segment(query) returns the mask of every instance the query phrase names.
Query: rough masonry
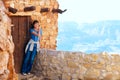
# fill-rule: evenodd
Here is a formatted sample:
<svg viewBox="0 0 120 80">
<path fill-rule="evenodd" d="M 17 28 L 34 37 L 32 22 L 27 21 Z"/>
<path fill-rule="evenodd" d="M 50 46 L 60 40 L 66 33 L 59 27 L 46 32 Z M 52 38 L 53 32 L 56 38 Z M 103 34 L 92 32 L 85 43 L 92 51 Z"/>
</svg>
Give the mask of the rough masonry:
<svg viewBox="0 0 120 80">
<path fill-rule="evenodd" d="M 38 20 L 43 31 L 43 36 L 41 42 L 41 48 L 54 49 L 56 49 L 57 46 L 56 45 L 57 41 L 56 40 L 58 33 L 58 13 L 53 13 L 52 11 L 53 9 L 57 9 L 59 8 L 59 4 L 58 4 L 57 0 L 3 0 L 6 8 L 7 8 L 8 12 L 9 10 L 8 8 L 10 7 L 15 9 L 14 12 L 14 13 L 9 12 L 9 16 L 31 16 L 31 19 L 34 20 Z M 28 7 L 32 7 L 29 9 L 28 8 Z M 28 11 L 31 10 L 34 10 L 32 11 Z M 26 7 L 27 9 L 25 9 Z M 27 11 L 25 10 L 29 10 Z M 41 11 L 42 9 L 42 13 Z"/>
<path fill-rule="evenodd" d="M 61 51 L 49 50 L 43 49 L 39 52 L 41 53 L 38 53 L 34 64 L 33 71 L 37 76 L 42 76 L 44 78 L 48 78 L 50 80 L 120 80 L 120 55 L 118 54 L 109 54 L 105 52 L 97 54 L 87 54 L 80 52 L 69 52 Z"/>
</svg>

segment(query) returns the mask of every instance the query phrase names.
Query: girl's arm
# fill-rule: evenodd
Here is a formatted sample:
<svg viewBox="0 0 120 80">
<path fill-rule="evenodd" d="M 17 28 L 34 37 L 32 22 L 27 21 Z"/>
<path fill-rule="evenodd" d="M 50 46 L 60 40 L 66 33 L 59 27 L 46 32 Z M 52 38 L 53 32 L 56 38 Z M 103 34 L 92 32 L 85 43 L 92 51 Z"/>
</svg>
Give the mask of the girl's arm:
<svg viewBox="0 0 120 80">
<path fill-rule="evenodd" d="M 41 40 L 41 36 L 38 32 L 38 34 L 34 32 L 31 33 L 36 36 L 38 36 Z"/>
<path fill-rule="evenodd" d="M 34 35 L 39 37 L 40 39 L 42 35 L 39 33 L 38 34 L 34 32 L 31 33 L 34 34 Z"/>
<path fill-rule="evenodd" d="M 39 37 L 40 39 L 42 35 L 43 34 L 39 33 L 42 31 L 38 30 L 39 32 L 37 33 L 32 30 L 31 29 L 31 34 L 32 34 Z"/>
<path fill-rule="evenodd" d="M 38 36 L 40 35 L 35 32 L 32 32 L 32 34 L 36 35 L 34 36 Z"/>
<path fill-rule="evenodd" d="M 39 36 L 39 33 L 37 33 L 33 30 L 35 29 L 30 29 L 30 33 L 36 36 Z"/>
</svg>

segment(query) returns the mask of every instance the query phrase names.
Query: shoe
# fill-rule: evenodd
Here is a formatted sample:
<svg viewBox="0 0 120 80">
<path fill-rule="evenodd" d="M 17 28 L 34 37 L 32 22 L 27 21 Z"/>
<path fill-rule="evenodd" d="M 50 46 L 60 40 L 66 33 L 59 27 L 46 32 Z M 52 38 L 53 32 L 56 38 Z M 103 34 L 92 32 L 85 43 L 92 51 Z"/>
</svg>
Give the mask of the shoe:
<svg viewBox="0 0 120 80">
<path fill-rule="evenodd" d="M 26 73 L 22 73 L 22 75 L 26 76 L 27 74 Z"/>
</svg>

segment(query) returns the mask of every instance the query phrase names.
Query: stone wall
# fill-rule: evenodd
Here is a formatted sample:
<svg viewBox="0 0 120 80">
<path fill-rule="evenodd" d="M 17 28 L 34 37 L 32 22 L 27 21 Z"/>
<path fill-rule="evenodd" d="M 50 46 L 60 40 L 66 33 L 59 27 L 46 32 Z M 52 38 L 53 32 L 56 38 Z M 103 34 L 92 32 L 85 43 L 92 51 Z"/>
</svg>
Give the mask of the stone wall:
<svg viewBox="0 0 120 80">
<path fill-rule="evenodd" d="M 32 20 L 38 20 L 40 22 L 40 26 L 42 27 L 43 32 L 43 36 L 41 42 L 41 48 L 54 49 L 56 49 L 56 45 L 57 41 L 56 40 L 58 33 L 58 13 L 52 13 L 52 9 L 55 8 L 53 9 L 58 9 L 59 6 L 57 0 L 3 0 L 6 7 L 8 10 L 8 7 L 11 7 L 17 9 L 17 12 L 14 14 L 13 14 L 9 12 L 9 16 L 31 16 Z M 37 8 L 33 11 L 30 11 L 24 12 L 24 8 L 27 7 L 31 7 L 29 6 L 34 6 Z M 47 8 L 50 10 L 47 12 L 40 13 L 42 12 L 40 12 L 42 8 Z"/>
<path fill-rule="evenodd" d="M 10 28 L 11 24 L 11 21 L 8 16 L 7 16 L 5 12 L 6 10 L 2 1 L 3 0 L 0 0 L 0 80 L 17 80 L 17 76 L 14 69 L 14 62 L 13 57 L 14 45 L 12 40 L 11 31 L 11 26 Z"/>
<path fill-rule="evenodd" d="M 120 55 L 116 54 L 110 54 L 110 55 L 104 52 L 105 53 L 93 54 L 87 54 L 79 52 L 70 52 L 58 51 L 42 49 L 40 53 L 38 53 L 33 67 L 33 71 L 37 76 L 41 76 L 45 78 L 48 78 L 48 80 L 120 80 Z"/>
</svg>

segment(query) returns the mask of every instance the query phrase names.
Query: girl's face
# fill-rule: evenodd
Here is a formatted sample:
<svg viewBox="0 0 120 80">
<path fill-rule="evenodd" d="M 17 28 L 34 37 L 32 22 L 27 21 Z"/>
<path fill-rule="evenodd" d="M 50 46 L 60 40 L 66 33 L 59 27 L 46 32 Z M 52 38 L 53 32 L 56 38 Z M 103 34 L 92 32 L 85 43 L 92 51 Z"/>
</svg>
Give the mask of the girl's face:
<svg viewBox="0 0 120 80">
<path fill-rule="evenodd" d="M 35 23 L 34 26 L 35 29 L 39 29 L 39 23 Z"/>
</svg>

